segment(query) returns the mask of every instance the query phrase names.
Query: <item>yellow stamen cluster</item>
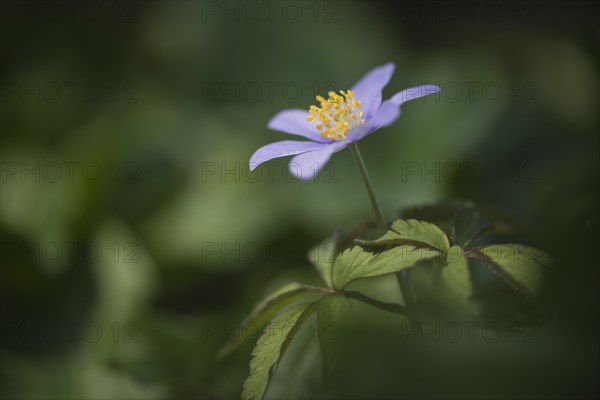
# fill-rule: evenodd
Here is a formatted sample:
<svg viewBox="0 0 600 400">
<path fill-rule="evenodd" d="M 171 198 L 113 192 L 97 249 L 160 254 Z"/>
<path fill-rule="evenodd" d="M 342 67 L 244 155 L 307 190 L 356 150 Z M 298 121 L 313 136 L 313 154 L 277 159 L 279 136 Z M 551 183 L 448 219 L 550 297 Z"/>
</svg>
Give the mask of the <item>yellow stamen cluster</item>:
<svg viewBox="0 0 600 400">
<path fill-rule="evenodd" d="M 350 90 L 346 91 L 340 90 L 340 95 L 330 90 L 327 100 L 321 96 L 316 96 L 316 100 L 320 103 L 320 108 L 314 105 L 310 106 L 309 111 L 310 115 L 307 119 L 307 121 L 315 123 L 317 128 L 320 132 L 320 136 L 336 140 L 343 140 L 352 127 L 365 122 L 364 113 L 361 109 L 362 103 L 354 99 L 354 92 Z"/>
</svg>

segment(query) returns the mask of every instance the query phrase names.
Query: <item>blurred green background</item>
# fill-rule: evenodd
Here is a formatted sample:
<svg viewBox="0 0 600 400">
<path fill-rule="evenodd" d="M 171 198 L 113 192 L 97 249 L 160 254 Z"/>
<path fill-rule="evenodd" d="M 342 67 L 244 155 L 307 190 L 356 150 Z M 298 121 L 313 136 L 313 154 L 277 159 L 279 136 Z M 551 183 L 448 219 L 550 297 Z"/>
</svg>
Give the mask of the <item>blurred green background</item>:
<svg viewBox="0 0 600 400">
<path fill-rule="evenodd" d="M 350 87 L 371 68 L 392 61 L 398 66 L 383 98 L 413 85 L 438 84 L 442 94 L 404 104 L 400 121 L 360 142 L 363 155 L 387 218 L 398 215 L 403 208 L 456 200 L 505 208 L 532 231 L 530 239 L 557 259 L 538 310 L 534 341 L 514 340 L 506 334 L 497 342 L 478 341 L 468 345 L 399 342 L 399 320 L 393 315 L 357 306 L 355 323 L 340 368 L 325 389 L 316 379 L 320 361 L 315 342 L 291 346 L 268 394 L 274 398 L 595 398 L 598 394 L 598 8 L 597 2 L 377 2 L 371 1 L 295 2 L 185 1 L 163 2 L 2 2 L 1 31 L 1 304 L 2 329 L 0 379 L 3 399 L 238 398 L 249 367 L 251 340 L 228 359 L 217 361 L 216 351 L 257 301 L 277 287 L 293 280 L 318 284 L 317 275 L 304 256 L 307 250 L 336 229 L 372 219 L 371 207 L 349 152 L 337 153 L 316 181 L 298 182 L 287 173 L 286 159 L 277 159 L 251 173 L 246 167 L 251 154 L 265 143 L 294 138 L 265 128 L 270 117 L 284 108 L 308 108 L 317 94 Z M 397 301 L 394 279 L 382 279 L 371 286 L 375 297 Z"/>
</svg>

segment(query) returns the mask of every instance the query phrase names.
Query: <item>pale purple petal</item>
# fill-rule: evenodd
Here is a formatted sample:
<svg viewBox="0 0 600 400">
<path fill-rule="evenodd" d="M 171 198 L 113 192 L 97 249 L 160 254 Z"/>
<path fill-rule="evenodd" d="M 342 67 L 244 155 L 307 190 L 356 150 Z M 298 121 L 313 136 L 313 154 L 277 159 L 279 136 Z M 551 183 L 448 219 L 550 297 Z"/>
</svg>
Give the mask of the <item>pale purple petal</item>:
<svg viewBox="0 0 600 400">
<path fill-rule="evenodd" d="M 328 144 L 322 143 L 317 143 L 309 141 L 281 141 L 279 142 L 272 143 L 258 149 L 252 156 L 249 162 L 249 166 L 251 171 L 255 169 L 259 165 L 274 158 L 284 157 L 321 149 L 328 146 Z"/>
<path fill-rule="evenodd" d="M 337 142 L 328 145 L 321 149 L 316 151 L 307 152 L 293 157 L 289 164 L 289 169 L 292 175 L 302 180 L 310 180 L 325 166 L 332 154 L 348 146 L 351 143 Z"/>
<path fill-rule="evenodd" d="M 424 86 L 415 87 L 403 90 L 392 97 L 391 100 L 399 106 L 405 102 L 425 96 L 439 92 L 441 90 L 438 86 L 432 85 L 422 85 Z"/>
<path fill-rule="evenodd" d="M 374 115 L 379 108 L 382 102 L 382 90 L 387 85 L 391 78 L 395 69 L 395 65 L 393 63 L 389 63 L 382 66 L 376 67 L 368 73 L 354 85 L 353 90 L 355 93 L 356 100 L 360 100 L 362 103 L 362 107 L 366 119 Z"/>
<path fill-rule="evenodd" d="M 268 123 L 267 127 L 271 129 L 305 137 L 313 141 L 325 143 L 330 143 L 332 139 L 320 137 L 319 132 L 314 124 L 305 120 L 310 115 L 307 110 L 295 109 L 289 109 L 277 113 Z"/>
<path fill-rule="evenodd" d="M 386 100 L 381 106 L 377 112 L 371 119 L 365 122 L 369 125 L 369 131 L 372 132 L 375 130 L 386 127 L 390 125 L 396 121 L 400 116 L 400 109 L 394 102 L 390 100 Z"/>
<path fill-rule="evenodd" d="M 372 133 L 378 129 L 386 127 L 395 122 L 400 117 L 400 107 L 390 100 L 386 100 L 374 116 L 368 120 L 362 125 L 356 127 L 349 133 L 346 139 L 351 142 L 355 142 Z"/>
</svg>

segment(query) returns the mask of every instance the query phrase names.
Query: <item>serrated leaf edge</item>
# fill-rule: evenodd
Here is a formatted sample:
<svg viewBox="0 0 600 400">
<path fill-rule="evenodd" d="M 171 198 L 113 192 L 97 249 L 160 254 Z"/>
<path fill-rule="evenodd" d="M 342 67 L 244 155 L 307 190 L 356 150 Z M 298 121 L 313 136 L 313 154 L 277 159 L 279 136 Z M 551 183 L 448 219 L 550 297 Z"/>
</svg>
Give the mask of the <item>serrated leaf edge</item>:
<svg viewBox="0 0 600 400">
<path fill-rule="evenodd" d="M 242 400 L 247 400 L 256 399 L 263 400 L 271 379 L 276 372 L 277 368 L 289 345 L 303 324 L 316 310 L 320 301 L 320 300 L 308 304 L 304 310 L 303 310 L 286 336 L 279 349 L 279 354 L 276 361 L 269 369 L 266 385 L 263 391 L 258 398 L 251 396 L 247 398 L 247 384 L 252 376 L 255 358 L 258 354 L 259 349 L 256 345 L 252 352 L 252 358 L 250 362 L 250 374 L 244 384 L 241 396 Z M 271 324 L 265 328 L 262 334 L 263 335 L 267 334 Z M 285 312 L 290 310 L 291 307 L 288 307 L 279 314 L 280 315 Z"/>
</svg>

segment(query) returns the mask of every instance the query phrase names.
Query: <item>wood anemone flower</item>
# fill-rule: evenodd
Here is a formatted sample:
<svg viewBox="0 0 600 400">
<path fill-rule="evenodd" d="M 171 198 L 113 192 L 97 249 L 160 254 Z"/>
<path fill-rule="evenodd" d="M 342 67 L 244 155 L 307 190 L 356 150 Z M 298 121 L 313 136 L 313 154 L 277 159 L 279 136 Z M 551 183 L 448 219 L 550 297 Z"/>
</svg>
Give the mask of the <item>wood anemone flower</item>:
<svg viewBox="0 0 600 400">
<path fill-rule="evenodd" d="M 290 172 L 299 179 L 306 180 L 313 178 L 325 165 L 333 153 L 340 151 L 379 129 L 391 125 L 400 117 L 400 106 L 405 102 L 438 92 L 440 88 L 434 85 L 427 85 L 406 89 L 396 94 L 386 101 L 382 101 L 382 91 L 392 77 L 395 67 L 392 62 L 373 69 L 357 82 L 351 90 L 328 93 L 328 98 L 316 96 L 320 106 L 311 106 L 309 110 L 293 109 L 281 111 L 272 118 L 268 124 L 268 128 L 307 138 L 310 141 L 300 141 L 286 140 L 269 144 L 258 149 L 252 156 L 249 163 L 250 170 L 254 170 L 258 165 L 275 158 L 294 155 L 289 165 Z"/>
</svg>

